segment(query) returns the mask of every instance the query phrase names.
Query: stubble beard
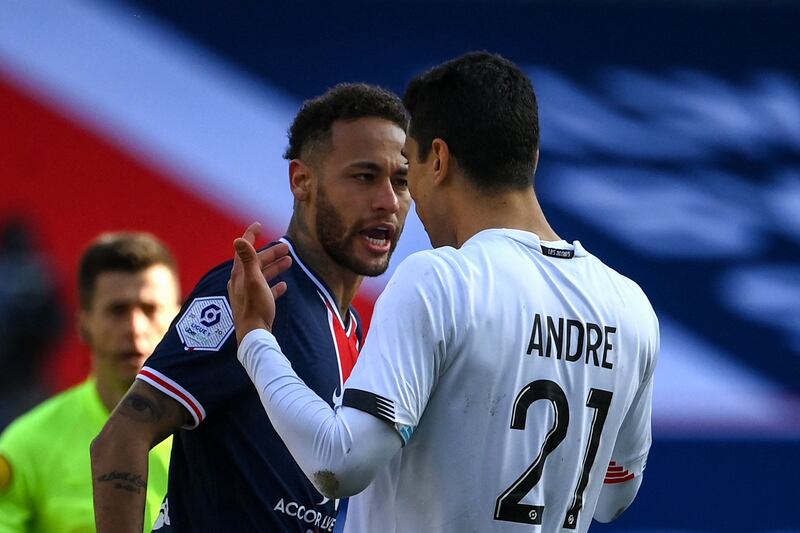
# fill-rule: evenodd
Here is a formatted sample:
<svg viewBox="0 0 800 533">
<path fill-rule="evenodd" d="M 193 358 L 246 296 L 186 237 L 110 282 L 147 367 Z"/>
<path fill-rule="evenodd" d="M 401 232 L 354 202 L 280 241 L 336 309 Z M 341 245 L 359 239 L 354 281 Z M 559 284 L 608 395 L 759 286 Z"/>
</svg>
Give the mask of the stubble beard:
<svg viewBox="0 0 800 533">
<path fill-rule="evenodd" d="M 388 269 L 389 261 L 398 241 L 402 228 L 398 228 L 388 253 L 380 262 L 368 261 L 361 261 L 353 254 L 348 251 L 354 247 L 356 240 L 362 238 L 358 232 L 348 232 L 339 212 L 329 200 L 323 189 L 321 187 L 318 191 L 316 206 L 316 227 L 317 237 L 324 251 L 339 265 L 359 275 L 373 277 L 381 275 Z"/>
</svg>

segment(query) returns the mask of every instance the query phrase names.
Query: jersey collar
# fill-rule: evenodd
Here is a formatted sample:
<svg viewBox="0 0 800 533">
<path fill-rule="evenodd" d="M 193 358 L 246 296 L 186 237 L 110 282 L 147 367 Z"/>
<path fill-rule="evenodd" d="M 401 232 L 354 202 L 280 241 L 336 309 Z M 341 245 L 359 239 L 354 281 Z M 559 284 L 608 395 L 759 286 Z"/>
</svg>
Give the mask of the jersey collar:
<svg viewBox="0 0 800 533">
<path fill-rule="evenodd" d="M 320 295 L 331 310 L 343 329 L 349 333 L 351 328 L 355 326 L 355 321 L 349 309 L 347 315 L 344 319 L 340 314 L 338 305 L 330 290 L 322 279 L 309 267 L 301 260 L 288 236 L 285 235 L 278 240 L 287 244 L 293 260 L 316 286 Z"/>
<path fill-rule="evenodd" d="M 502 235 L 516 241 L 537 251 L 545 255 L 545 249 L 554 249 L 574 252 L 574 257 L 581 257 L 589 254 L 577 239 L 571 243 L 564 240 L 554 241 L 545 241 L 540 239 L 538 235 L 532 232 L 517 229 L 499 228 L 491 228 L 480 231 L 469 240 L 479 235 L 491 233 Z"/>
</svg>

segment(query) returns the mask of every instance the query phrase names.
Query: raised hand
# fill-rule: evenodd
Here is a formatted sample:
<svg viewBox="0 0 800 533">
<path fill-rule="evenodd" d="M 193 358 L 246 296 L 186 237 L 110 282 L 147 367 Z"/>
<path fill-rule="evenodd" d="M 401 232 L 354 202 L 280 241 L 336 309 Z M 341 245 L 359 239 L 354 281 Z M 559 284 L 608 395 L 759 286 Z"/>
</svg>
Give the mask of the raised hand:
<svg viewBox="0 0 800 533">
<path fill-rule="evenodd" d="M 255 239 L 261 230 L 261 225 L 257 221 L 248 227 L 242 236 L 233 241 L 235 252 L 231 277 L 228 283 L 228 293 L 233 315 L 236 334 L 238 343 L 249 331 L 260 328 L 270 330 L 275 316 L 275 300 L 285 293 L 287 289 L 286 282 L 280 282 L 271 288 L 267 282 L 291 266 L 291 259 L 288 246 L 283 242 L 257 253 L 254 247 Z"/>
</svg>

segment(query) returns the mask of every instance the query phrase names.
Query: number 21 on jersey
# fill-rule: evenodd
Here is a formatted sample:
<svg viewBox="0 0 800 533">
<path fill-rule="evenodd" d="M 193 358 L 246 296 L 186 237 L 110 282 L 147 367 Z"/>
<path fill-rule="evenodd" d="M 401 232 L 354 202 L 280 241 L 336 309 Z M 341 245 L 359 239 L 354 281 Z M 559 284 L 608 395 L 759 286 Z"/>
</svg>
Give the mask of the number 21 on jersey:
<svg viewBox="0 0 800 533">
<path fill-rule="evenodd" d="M 534 487 L 540 481 L 547 457 L 556 449 L 566 436 L 570 416 L 567 398 L 562 388 L 551 380 L 537 380 L 524 387 L 517 396 L 513 407 L 511 429 L 525 430 L 527 411 L 533 403 L 539 400 L 549 400 L 555 411 L 554 424 L 550 429 L 535 460 L 521 476 L 496 499 L 494 519 L 534 525 L 540 525 L 545 506 L 525 504 L 520 502 Z M 583 495 L 589 480 L 589 474 L 595 460 L 602 431 L 608 414 L 613 392 L 592 388 L 589 393 L 586 406 L 595 410 L 588 443 L 580 477 L 562 527 L 568 529 L 576 529 L 578 517 L 583 505 Z"/>
</svg>

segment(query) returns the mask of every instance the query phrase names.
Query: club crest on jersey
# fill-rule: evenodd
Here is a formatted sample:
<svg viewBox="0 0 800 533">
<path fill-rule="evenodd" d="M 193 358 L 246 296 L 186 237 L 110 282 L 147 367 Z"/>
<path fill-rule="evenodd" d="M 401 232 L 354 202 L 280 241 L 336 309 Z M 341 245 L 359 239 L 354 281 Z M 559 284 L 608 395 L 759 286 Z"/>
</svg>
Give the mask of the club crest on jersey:
<svg viewBox="0 0 800 533">
<path fill-rule="evenodd" d="M 213 351 L 219 350 L 234 329 L 231 310 L 227 301 L 224 297 L 202 297 L 194 299 L 177 322 L 176 328 L 184 347 L 188 350 Z"/>
</svg>

